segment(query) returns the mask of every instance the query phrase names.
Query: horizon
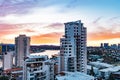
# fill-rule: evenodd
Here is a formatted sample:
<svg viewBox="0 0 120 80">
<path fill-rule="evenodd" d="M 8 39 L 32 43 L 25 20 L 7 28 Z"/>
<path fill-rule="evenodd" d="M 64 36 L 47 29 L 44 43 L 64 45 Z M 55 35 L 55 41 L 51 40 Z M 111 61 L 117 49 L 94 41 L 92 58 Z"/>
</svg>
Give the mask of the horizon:
<svg viewBox="0 0 120 80">
<path fill-rule="evenodd" d="M 60 43 L 60 39 L 64 33 L 64 23 L 74 21 L 81 20 L 81 21 L 87 29 L 87 46 L 100 46 L 100 43 L 119 44 L 120 42 L 120 14 L 119 16 L 120 12 L 119 8 L 120 6 L 119 4 L 120 2 L 119 0 L 68 0 L 64 1 L 52 0 L 44 0 L 46 1 L 38 0 L 0 0 L 0 37 L 0 43 L 10 43 L 14 44 L 14 38 L 18 36 L 20 35 L 18 34 L 24 34 L 31 37 L 31 45 L 37 44 L 40 45 L 59 45 Z"/>
</svg>

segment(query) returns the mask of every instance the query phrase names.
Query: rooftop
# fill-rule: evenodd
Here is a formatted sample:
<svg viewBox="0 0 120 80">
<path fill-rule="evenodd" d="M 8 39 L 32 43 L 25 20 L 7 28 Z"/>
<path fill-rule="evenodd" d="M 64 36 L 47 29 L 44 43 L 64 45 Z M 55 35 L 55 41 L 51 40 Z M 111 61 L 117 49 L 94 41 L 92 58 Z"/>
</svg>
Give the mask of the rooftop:
<svg viewBox="0 0 120 80">
<path fill-rule="evenodd" d="M 83 73 L 77 72 L 65 72 L 65 75 L 62 76 L 60 75 L 56 77 L 57 79 L 58 80 L 94 80 L 94 77 Z"/>
<path fill-rule="evenodd" d="M 91 70 L 91 67 L 93 66 L 87 65 L 87 69 Z M 94 67 L 92 68 L 98 70 L 98 68 Z"/>
<path fill-rule="evenodd" d="M 27 57 L 32 58 L 48 58 L 48 56 L 46 55 L 30 55 Z"/>
<path fill-rule="evenodd" d="M 120 66 L 117 66 L 113 67 L 102 69 L 99 71 L 104 72 L 116 72 L 120 70 Z"/>
<path fill-rule="evenodd" d="M 21 71 L 23 69 L 21 68 L 14 68 L 10 69 L 4 70 L 5 73 L 7 73 L 15 71 Z"/>
</svg>

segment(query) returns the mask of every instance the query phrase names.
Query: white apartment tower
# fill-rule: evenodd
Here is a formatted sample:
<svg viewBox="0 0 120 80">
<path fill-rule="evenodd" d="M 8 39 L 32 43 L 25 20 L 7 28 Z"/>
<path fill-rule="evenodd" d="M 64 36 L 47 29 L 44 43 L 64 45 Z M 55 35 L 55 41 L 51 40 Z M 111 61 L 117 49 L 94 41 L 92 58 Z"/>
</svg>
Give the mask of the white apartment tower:
<svg viewBox="0 0 120 80">
<path fill-rule="evenodd" d="M 83 23 L 81 23 L 80 19 L 79 21 L 64 23 L 65 27 L 65 33 L 64 38 L 61 38 L 60 41 L 60 50 L 59 65 L 59 72 L 64 71 L 74 72 L 77 71 L 85 73 L 87 73 L 87 68 L 86 70 L 87 62 L 87 54 L 86 50 L 87 52 L 86 43 L 86 37 L 87 39 L 86 29 L 83 25 Z"/>
<path fill-rule="evenodd" d="M 54 63 L 50 60 L 48 60 L 48 56 L 40 56 L 30 55 L 29 57 L 25 59 L 24 63 L 23 72 L 23 80 L 54 80 Z"/>
<path fill-rule="evenodd" d="M 29 56 L 30 44 L 30 37 L 28 37 L 25 35 L 19 35 L 19 36 L 15 38 L 15 43 L 16 57 L 16 66 L 23 66 L 23 62 L 24 56 L 25 58 L 28 54 Z"/>
</svg>

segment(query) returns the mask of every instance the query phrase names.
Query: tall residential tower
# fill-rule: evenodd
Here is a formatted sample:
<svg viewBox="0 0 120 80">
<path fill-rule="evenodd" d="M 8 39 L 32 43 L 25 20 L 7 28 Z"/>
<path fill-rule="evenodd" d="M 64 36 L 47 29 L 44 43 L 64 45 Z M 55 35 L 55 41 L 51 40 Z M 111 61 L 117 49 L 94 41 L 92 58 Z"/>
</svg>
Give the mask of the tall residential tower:
<svg viewBox="0 0 120 80">
<path fill-rule="evenodd" d="M 64 71 L 68 71 L 73 72 L 77 71 L 85 73 L 87 73 L 87 68 L 86 70 L 87 62 L 87 55 L 86 50 L 87 52 L 86 43 L 86 37 L 87 39 L 86 29 L 83 25 L 83 22 L 82 24 L 80 20 L 78 21 L 65 23 L 64 26 L 65 24 L 65 33 L 64 38 L 61 38 L 60 41 L 60 50 L 59 65 L 59 72 Z"/>
<path fill-rule="evenodd" d="M 23 66 L 23 59 L 28 56 L 26 55 L 29 55 L 30 43 L 30 37 L 28 37 L 25 35 L 19 35 L 19 36 L 15 38 L 15 43 L 16 57 L 16 66 Z"/>
</svg>

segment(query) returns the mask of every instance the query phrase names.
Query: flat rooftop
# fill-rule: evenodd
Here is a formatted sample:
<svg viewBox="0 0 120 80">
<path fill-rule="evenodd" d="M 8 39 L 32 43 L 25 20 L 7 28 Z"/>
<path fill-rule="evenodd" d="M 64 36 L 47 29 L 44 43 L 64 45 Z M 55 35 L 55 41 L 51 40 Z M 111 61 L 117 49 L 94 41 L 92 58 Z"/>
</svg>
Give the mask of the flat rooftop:
<svg viewBox="0 0 120 80">
<path fill-rule="evenodd" d="M 58 75 L 57 78 L 56 76 L 57 80 L 94 80 L 94 77 L 80 72 L 63 72 L 66 74 L 61 76 L 62 75 Z"/>
</svg>

